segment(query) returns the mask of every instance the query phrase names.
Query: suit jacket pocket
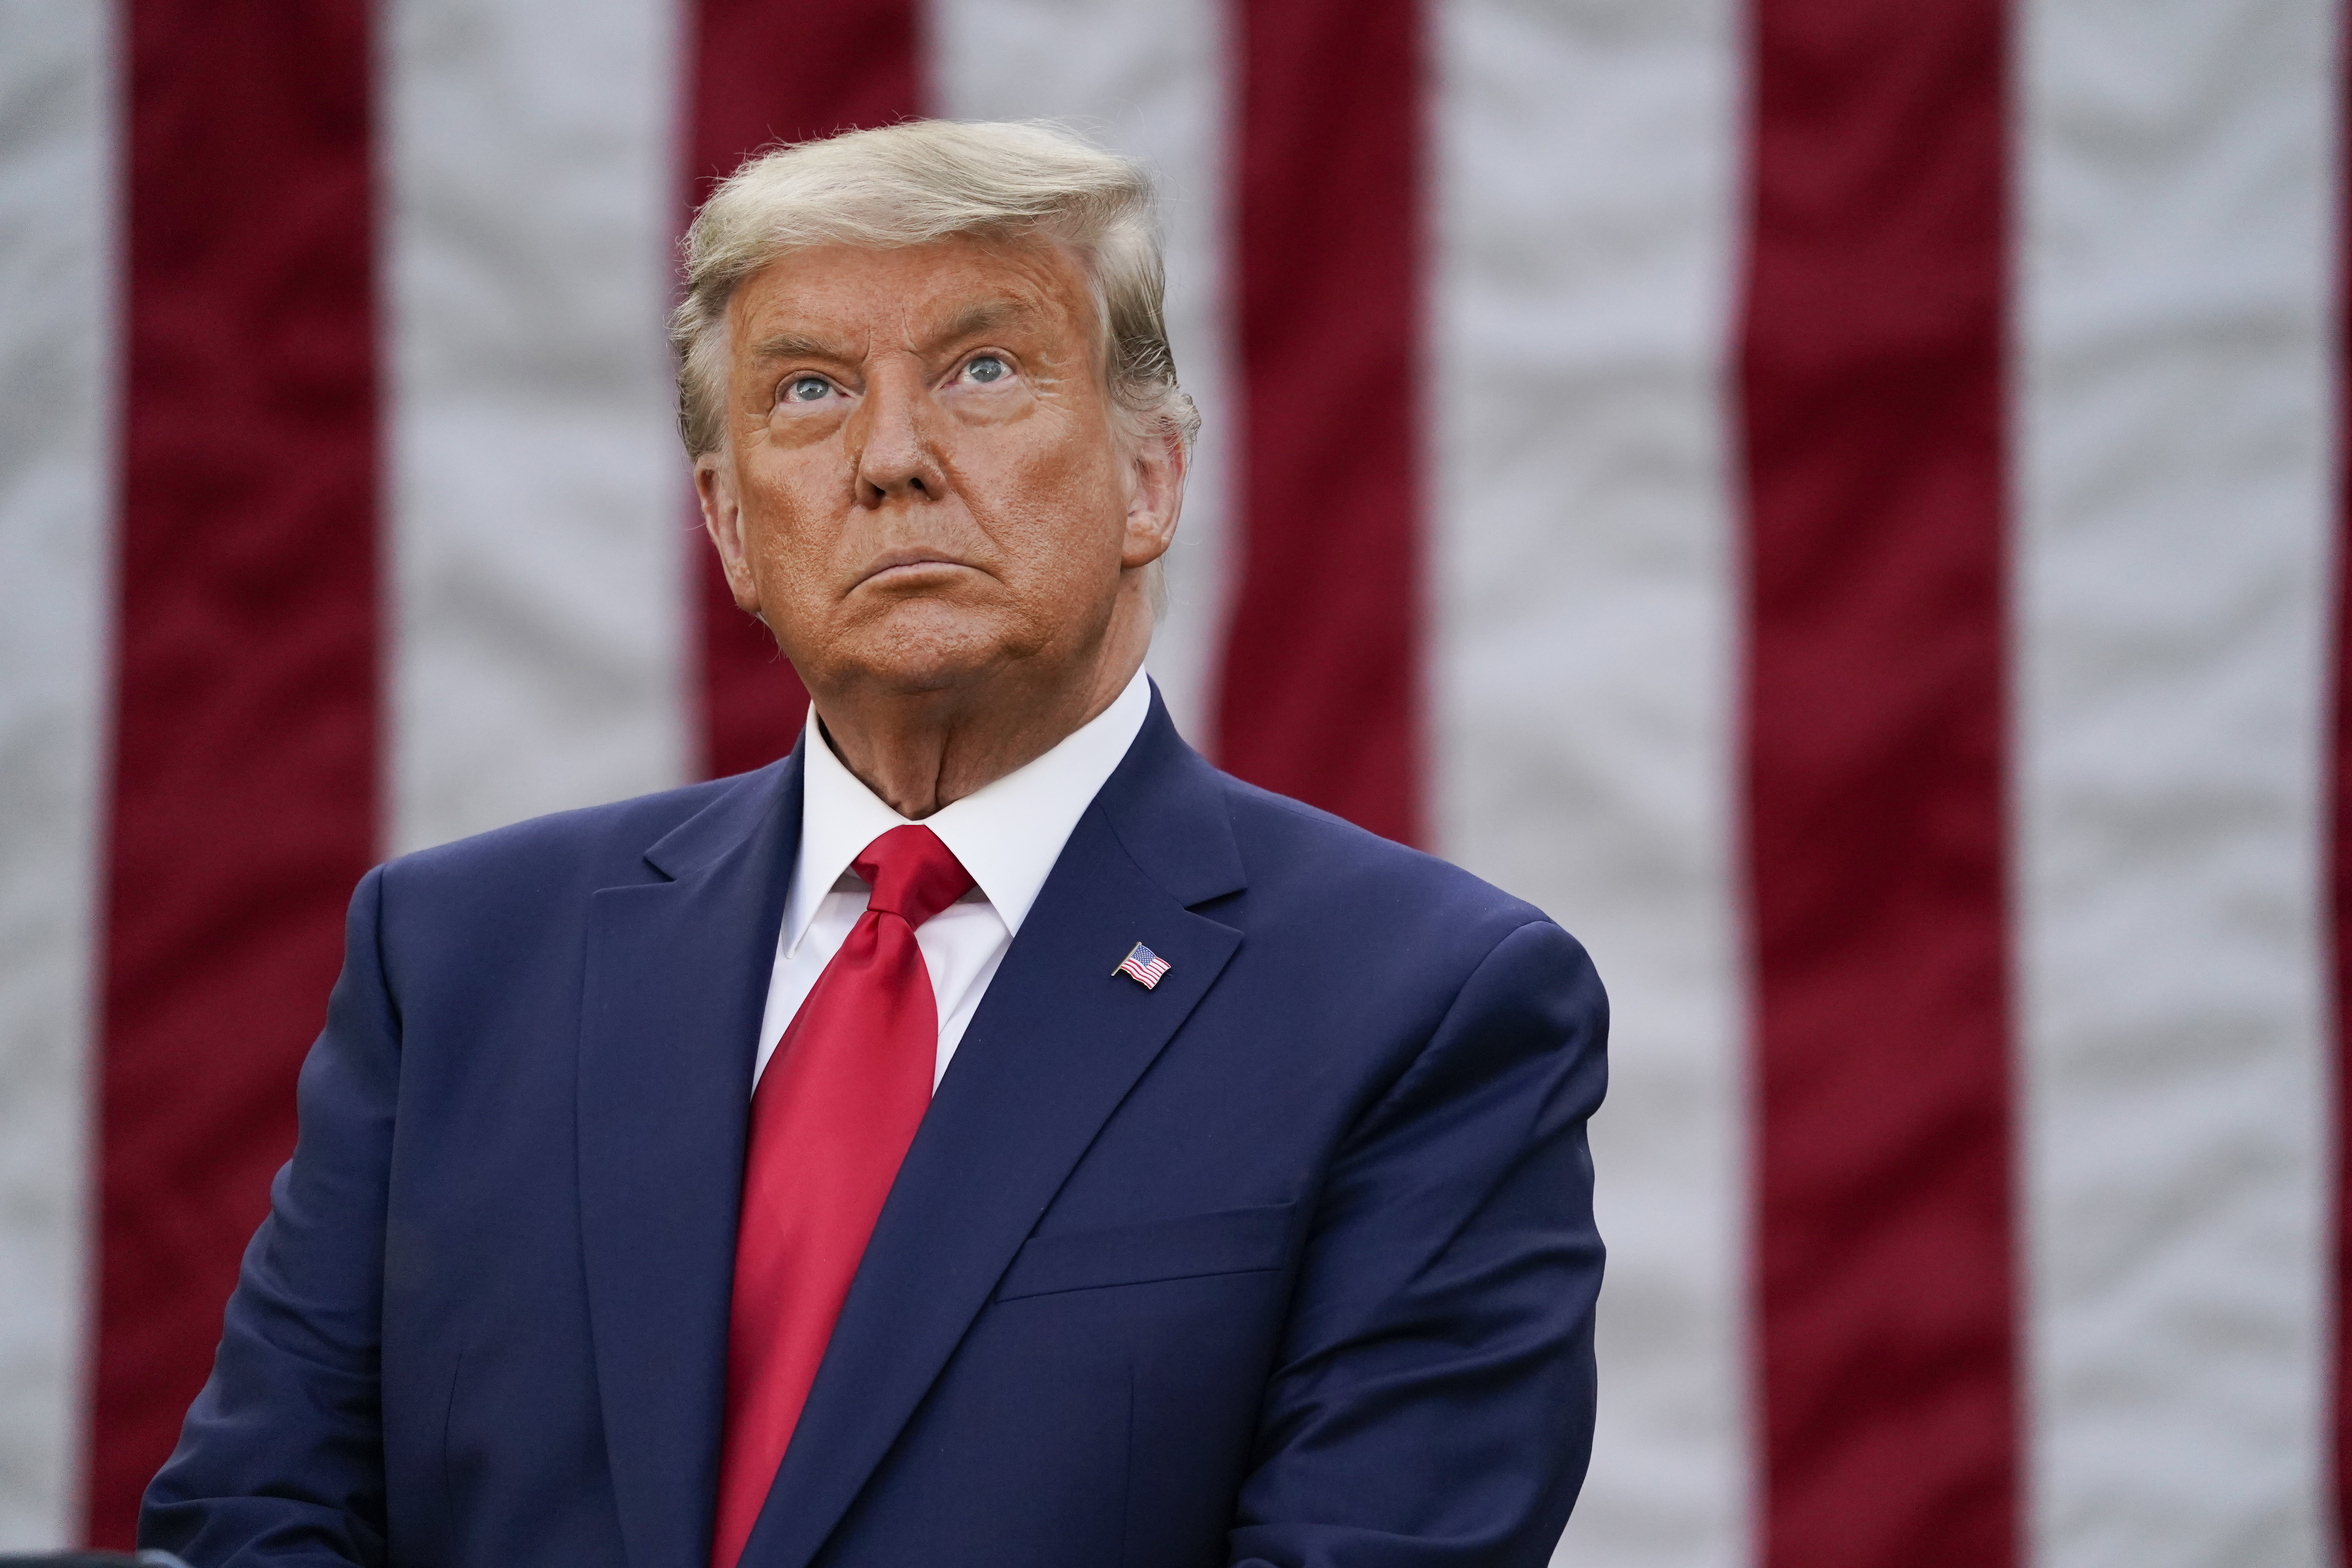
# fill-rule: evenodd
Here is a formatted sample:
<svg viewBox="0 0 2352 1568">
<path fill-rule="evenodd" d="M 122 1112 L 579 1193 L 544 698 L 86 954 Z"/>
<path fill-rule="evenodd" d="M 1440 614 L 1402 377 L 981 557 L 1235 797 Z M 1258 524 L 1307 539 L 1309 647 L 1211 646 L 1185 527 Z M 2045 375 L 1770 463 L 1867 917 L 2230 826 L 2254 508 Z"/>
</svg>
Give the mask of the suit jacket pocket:
<svg viewBox="0 0 2352 1568">
<path fill-rule="evenodd" d="M 999 1300 L 1101 1287 L 1276 1269 L 1286 1261 L 1293 1204 L 1200 1214 L 1115 1227 L 1033 1237 L 1017 1254 L 995 1295 Z"/>
</svg>

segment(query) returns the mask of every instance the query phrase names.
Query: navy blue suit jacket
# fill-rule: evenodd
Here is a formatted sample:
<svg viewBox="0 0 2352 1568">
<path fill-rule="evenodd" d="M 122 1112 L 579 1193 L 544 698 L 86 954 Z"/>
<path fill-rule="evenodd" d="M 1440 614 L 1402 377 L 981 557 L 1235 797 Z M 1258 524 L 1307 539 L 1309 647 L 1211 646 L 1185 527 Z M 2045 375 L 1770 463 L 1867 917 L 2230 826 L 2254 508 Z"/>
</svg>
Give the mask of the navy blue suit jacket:
<svg viewBox="0 0 2352 1568">
<path fill-rule="evenodd" d="M 1605 999 L 1579 945 L 1538 911 L 1448 866 L 1218 773 L 1183 744 L 1157 700 L 1144 731 L 1075 830 L 971 1022 L 898 1173 L 746 1555 L 743 1568 L 1209 1568 L 1227 1563 L 1375 1568 L 1544 1563 L 1581 1482 L 1593 1422 L 1592 1310 L 1601 1270 L 1584 1128 L 1603 1090 Z M 299 1081 L 300 1142 L 245 1261 L 213 1374 L 147 1500 L 141 1538 L 199 1564 L 390 1563 L 407 1568 L 706 1568 L 712 1526 L 733 1237 L 754 1047 L 800 821 L 799 754 L 755 773 L 529 823 L 379 867 L 355 893 L 344 969 Z M 1153 991 L 1112 972 L 1137 941 L 1171 963 Z"/>
</svg>

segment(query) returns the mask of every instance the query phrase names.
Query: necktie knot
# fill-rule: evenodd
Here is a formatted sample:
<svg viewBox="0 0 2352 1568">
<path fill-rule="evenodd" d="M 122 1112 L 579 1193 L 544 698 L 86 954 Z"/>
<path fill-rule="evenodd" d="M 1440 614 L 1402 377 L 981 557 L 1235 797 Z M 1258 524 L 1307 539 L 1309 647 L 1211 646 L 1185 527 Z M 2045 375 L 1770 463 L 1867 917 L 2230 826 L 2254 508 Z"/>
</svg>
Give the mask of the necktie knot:
<svg viewBox="0 0 2352 1568">
<path fill-rule="evenodd" d="M 870 887 L 868 910 L 898 916 L 917 929 L 974 886 L 974 879 L 932 830 L 919 825 L 906 825 L 878 836 L 851 864 Z"/>
</svg>

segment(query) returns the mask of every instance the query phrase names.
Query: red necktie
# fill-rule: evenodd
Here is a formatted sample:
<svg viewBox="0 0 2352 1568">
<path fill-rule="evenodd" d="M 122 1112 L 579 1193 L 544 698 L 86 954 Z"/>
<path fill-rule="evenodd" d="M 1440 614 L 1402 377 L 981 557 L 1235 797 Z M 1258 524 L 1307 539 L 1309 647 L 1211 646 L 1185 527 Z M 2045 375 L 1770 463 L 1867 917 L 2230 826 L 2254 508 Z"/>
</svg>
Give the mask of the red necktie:
<svg viewBox="0 0 2352 1568">
<path fill-rule="evenodd" d="M 788 1026 L 753 1093 L 731 1299 L 726 1406 L 711 1568 L 735 1568 L 785 1451 L 869 1236 L 931 1095 L 939 1028 L 933 991 L 914 931 L 974 885 L 972 878 L 929 828 L 909 825 L 879 836 L 852 865 L 871 887 L 870 902 Z"/>
</svg>

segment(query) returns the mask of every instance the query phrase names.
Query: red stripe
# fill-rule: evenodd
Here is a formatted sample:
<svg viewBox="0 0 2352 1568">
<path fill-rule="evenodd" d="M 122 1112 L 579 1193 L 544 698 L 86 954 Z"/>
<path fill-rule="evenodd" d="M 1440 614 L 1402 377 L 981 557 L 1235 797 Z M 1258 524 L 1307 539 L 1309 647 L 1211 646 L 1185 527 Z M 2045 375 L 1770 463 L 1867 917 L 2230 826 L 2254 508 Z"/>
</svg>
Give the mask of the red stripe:
<svg viewBox="0 0 2352 1568">
<path fill-rule="evenodd" d="M 1753 9 L 1752 213 L 1739 379 L 1750 535 L 1748 805 L 1758 984 L 1758 1237 L 1767 1560 L 1777 1568 L 2001 1568 L 2016 1560 L 2020 1488 L 2007 1017 L 2003 342 L 2007 262 L 2006 20 L 1999 0 L 1758 0 Z"/>
<path fill-rule="evenodd" d="M 1422 400 L 1423 25 L 1419 0 L 1296 0 L 1259 5 L 1236 2 L 1232 27 L 1243 51 L 1239 136 L 1238 286 L 1245 412 L 1235 589 L 1219 695 L 1219 761 L 1243 776 L 1408 842 L 1423 837 Z"/>
<path fill-rule="evenodd" d="M 139 1492 L 165 1457 L 208 1365 L 239 1253 L 266 1209 L 268 1179 L 293 1141 L 292 1081 L 337 968 L 342 908 L 374 847 L 377 779 L 376 416 L 372 281 L 369 25 L 360 0 L 134 0 L 128 12 L 128 245 L 116 725 L 103 1001 L 99 1333 L 87 1526 L 95 1543 L 129 1545 Z"/>
<path fill-rule="evenodd" d="M 918 16 L 914 0 L 826 0 L 825 4 L 780 5 L 772 0 L 698 0 L 695 50 L 689 192 L 697 203 L 751 153 L 765 145 L 896 121 L 920 113 Z M 735 608 L 709 544 L 698 537 L 695 547 L 706 772 L 718 776 L 763 765 L 791 749 L 805 712 L 806 693 L 764 628 Z"/>
</svg>

